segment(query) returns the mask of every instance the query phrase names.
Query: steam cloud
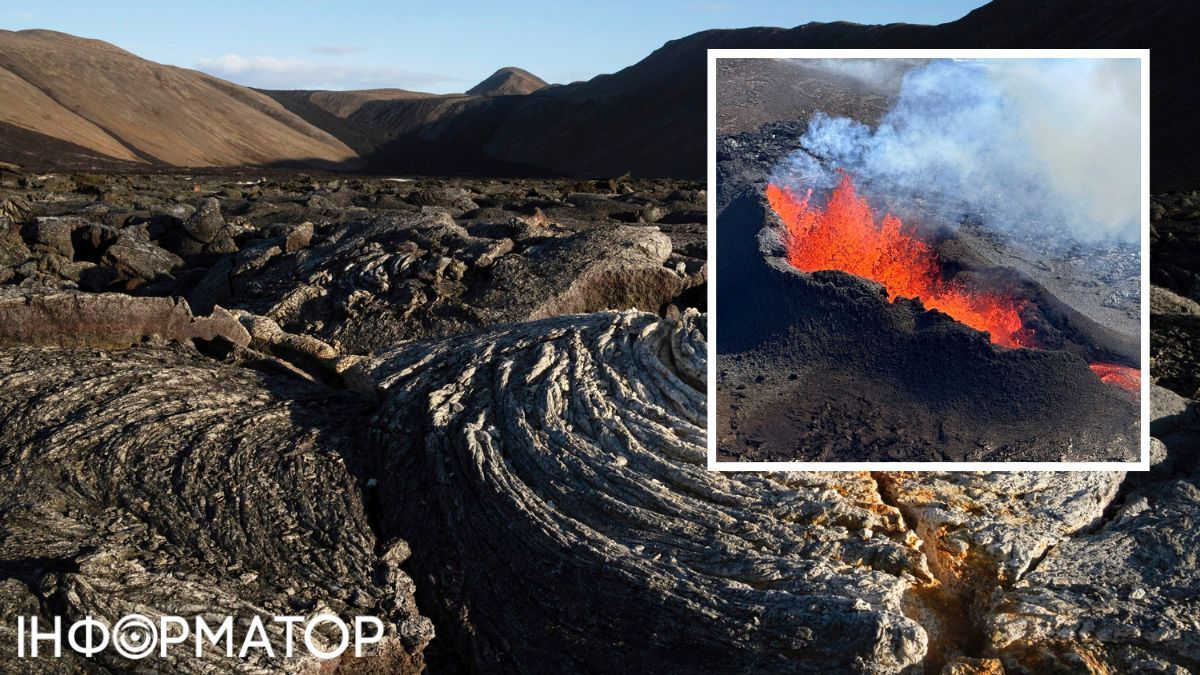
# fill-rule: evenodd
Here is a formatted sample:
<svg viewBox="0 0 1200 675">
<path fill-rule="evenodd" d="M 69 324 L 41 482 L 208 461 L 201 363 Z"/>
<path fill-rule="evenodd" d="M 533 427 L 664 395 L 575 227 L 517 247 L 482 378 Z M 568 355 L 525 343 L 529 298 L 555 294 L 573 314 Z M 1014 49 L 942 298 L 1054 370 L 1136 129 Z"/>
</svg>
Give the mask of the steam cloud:
<svg viewBox="0 0 1200 675">
<path fill-rule="evenodd" d="M 1044 234 L 1088 243 L 1103 240 L 1138 241 L 1140 230 L 1140 71 L 1137 59 L 1005 60 L 938 60 L 913 68 L 904 75 L 897 102 L 875 129 L 850 119 L 815 114 L 801 142 L 803 148 L 777 169 L 773 180 L 801 189 L 832 189 L 837 179 L 831 168 L 847 169 L 864 187 L 902 205 L 906 200 L 939 205 L 948 223 L 966 215 L 999 230 L 1031 228 Z M 877 69 L 860 67 L 859 79 Z M 835 70 L 845 74 L 844 64 Z"/>
</svg>

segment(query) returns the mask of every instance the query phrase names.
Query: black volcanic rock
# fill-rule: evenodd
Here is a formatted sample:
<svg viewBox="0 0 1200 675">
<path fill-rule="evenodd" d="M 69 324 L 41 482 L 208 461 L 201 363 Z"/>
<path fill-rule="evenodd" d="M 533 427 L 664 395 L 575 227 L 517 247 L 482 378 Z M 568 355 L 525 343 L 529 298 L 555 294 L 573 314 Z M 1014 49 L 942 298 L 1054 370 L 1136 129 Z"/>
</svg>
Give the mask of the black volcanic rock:
<svg viewBox="0 0 1200 675">
<path fill-rule="evenodd" d="M 114 618 L 129 611 L 253 614 L 333 612 L 377 614 L 394 627 L 384 653 L 367 662 L 338 662 L 336 672 L 413 672 L 428 660 L 431 672 L 567 672 L 640 668 L 664 672 L 796 671 L 867 673 L 1006 672 L 1195 670 L 1195 419 L 1192 400 L 1154 396 L 1157 463 L 1150 473 L 723 473 L 705 468 L 705 320 L 687 300 L 704 291 L 703 186 L 675 181 L 404 180 L 256 172 L 252 175 L 108 176 L 18 174 L 0 194 L 0 319 L 0 468 L 14 478 L 0 485 L 0 641 L 13 645 L 15 615 Z M 235 233 L 236 252 L 187 259 L 167 277 L 117 293 L 84 293 L 62 273 L 81 263 L 115 273 L 109 252 L 123 236 L 163 244 L 197 212 Z M 0 649 L 0 670 L 22 672 L 157 670 L 193 672 L 316 670 L 308 661 L 189 659 L 20 660 Z M 1195 196 L 1156 196 L 1157 242 L 1188 242 Z M 1157 293 L 1158 312 L 1191 312 L 1190 246 L 1181 245 L 1168 274 L 1176 299 Z M 74 258 L 25 245 L 37 218 L 68 218 Z M 1190 360 L 1185 323 L 1178 341 L 1156 354 L 1156 378 L 1182 393 Z M 696 283 L 657 315 L 652 313 L 678 283 Z M 379 348 L 369 357 L 346 353 L 358 339 Z M 604 306 L 639 306 L 643 311 L 572 313 Z M 281 322 L 253 311 L 278 305 Z"/>
<path fill-rule="evenodd" d="M 56 330 L 64 339 L 76 330 L 82 343 L 107 331 L 123 346 L 150 335 L 188 340 L 191 309 L 201 318 L 218 305 L 268 317 L 294 333 L 310 333 L 356 354 L 412 340 L 442 336 L 503 322 L 606 309 L 702 306 L 706 273 L 703 214 L 690 218 L 704 198 L 696 185 L 662 181 L 621 181 L 610 183 L 495 181 L 474 184 L 439 180 L 412 182 L 371 179 L 196 179 L 192 177 L 114 177 L 46 175 L 30 181 L 24 197 L 0 191 L 0 281 L 45 291 L 37 300 L 25 295 L 8 304 L 23 307 L 2 333 L 46 333 L 77 311 L 80 324 Z M 175 298 L 77 294 L 81 290 L 187 297 L 180 315 Z M 675 214 L 677 223 L 655 227 L 643 215 Z M 105 194 L 125 194 L 121 204 L 110 204 Z"/>
<path fill-rule="evenodd" d="M 704 317 L 689 311 L 679 322 L 628 312 L 559 317 L 389 350 L 368 363 L 384 402 L 375 421 L 375 438 L 387 445 L 379 472 L 384 531 L 417 543 L 412 563 L 421 605 L 435 612 L 465 671 L 549 673 L 624 670 L 636 658 L 638 672 L 713 673 L 740 671 L 752 663 L 757 671 L 897 673 L 922 659 L 927 634 L 901 612 L 901 594 L 932 581 L 895 510 L 884 504 L 866 475 L 828 474 L 740 474 L 709 472 L 704 466 Z"/>
<path fill-rule="evenodd" d="M 1194 516 L 1200 509 L 1200 480 L 1194 473 L 1191 477 L 1164 481 L 1130 493 L 1114 516 L 1099 530 L 1067 540 L 1052 549 L 1035 569 L 1019 583 L 994 598 L 984 630 L 991 647 L 1005 656 L 1008 662 L 1019 662 L 1027 672 L 1071 672 L 1098 661 L 1108 664 L 1108 672 L 1190 672 L 1200 661 L 1200 636 L 1194 628 L 1182 626 L 1200 611 L 1200 569 L 1196 551 L 1200 542 Z"/>
<path fill-rule="evenodd" d="M 128 234 L 121 234 L 104 252 L 102 260 L 116 271 L 127 278 L 134 278 L 149 281 L 161 275 L 169 274 L 172 270 L 184 263 L 182 259 L 150 242 Z"/>
<path fill-rule="evenodd" d="M 194 213 L 184 222 L 182 235 L 178 239 L 177 251 L 180 255 L 187 256 L 205 253 L 232 253 L 238 249 L 232 240 L 232 233 L 227 226 L 220 211 L 220 204 L 217 199 L 210 197 L 204 201 Z"/>
<path fill-rule="evenodd" d="M 209 316 L 195 316 L 185 300 L 161 297 L 138 297 L 117 293 L 82 293 L 71 291 L 29 290 L 0 285 L 0 346 L 27 345 L 122 349 L 152 338 L 186 341 L 191 339 L 212 340 L 219 337 L 231 343 L 244 346 L 250 342 L 250 337 L 234 317 L 219 307 L 214 309 Z"/>
<path fill-rule="evenodd" d="M 312 331 L 322 339 L 339 342 L 350 352 L 361 353 L 410 340 L 444 336 L 495 323 L 526 320 L 560 314 L 635 307 L 658 309 L 703 280 L 703 271 L 681 272 L 666 265 L 671 255 L 671 238 L 653 228 L 598 224 L 578 233 L 544 227 L 506 232 L 478 229 L 479 237 L 442 212 L 437 211 L 404 217 L 379 217 L 367 223 L 354 223 L 329 235 L 327 241 L 290 255 L 276 256 L 261 265 L 246 265 L 227 276 L 233 304 L 272 318 L 291 331 Z"/>
</svg>

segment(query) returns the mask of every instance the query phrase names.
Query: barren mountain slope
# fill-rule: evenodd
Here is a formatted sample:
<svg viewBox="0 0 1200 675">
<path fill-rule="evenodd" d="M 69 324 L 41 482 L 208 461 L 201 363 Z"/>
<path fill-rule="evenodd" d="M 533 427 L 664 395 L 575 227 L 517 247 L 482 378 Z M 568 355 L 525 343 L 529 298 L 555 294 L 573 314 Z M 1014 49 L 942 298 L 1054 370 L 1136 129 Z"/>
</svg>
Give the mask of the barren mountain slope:
<svg viewBox="0 0 1200 675">
<path fill-rule="evenodd" d="M 1015 47 L 1028 48 L 1147 47 L 1152 39 L 1163 53 L 1152 62 L 1155 92 L 1172 89 L 1183 94 L 1154 96 L 1153 153 L 1155 182 L 1164 187 L 1185 182 L 1197 169 L 1177 137 L 1190 133 L 1190 111 L 1196 108 L 1194 88 L 1171 86 L 1191 79 L 1195 66 L 1181 58 L 1189 17 L 1194 21 L 1195 11 L 1180 0 L 1138 6 L 1126 0 L 1049 0 L 996 0 L 953 22 L 935 26 L 892 24 L 811 23 L 791 28 L 756 28 L 704 31 L 669 42 L 639 62 L 613 74 L 598 76 L 588 81 L 541 89 L 522 96 L 373 99 L 329 124 L 289 106 L 310 121 L 349 142 L 367 132 L 375 142 L 356 147 L 370 164 L 384 171 L 403 159 L 406 170 L 431 172 L 422 159 L 413 161 L 414 143 L 434 161 L 454 149 L 467 161 L 473 157 L 482 164 L 457 166 L 458 171 L 482 173 L 482 165 L 538 168 L 542 173 L 595 177 L 623 174 L 701 178 L 705 167 L 705 57 L 709 48 L 892 48 Z M 266 92 L 287 105 L 280 92 Z"/>
<path fill-rule="evenodd" d="M 375 101 L 406 100 L 422 99 L 439 96 L 438 95 L 399 89 L 372 89 L 368 90 L 336 91 L 305 91 L 301 90 L 294 92 L 309 101 L 314 105 L 340 118 L 347 118 L 367 103 Z"/>
<path fill-rule="evenodd" d="M 995 0 L 958 20 L 936 26 L 811 23 L 792 28 L 757 28 L 706 31 L 669 42 L 641 61 L 614 74 L 512 96 L 530 88 L 517 69 L 503 69 L 467 94 L 433 95 L 389 89 L 354 92 L 254 91 L 194 72 L 152 64 L 106 44 L 44 31 L 0 32 L 0 66 L 33 84 L 68 109 L 46 115 L 83 117 L 49 129 L 50 123 L 32 112 L 53 106 L 29 104 L 30 97 L 0 98 L 0 151 L 15 145 L 29 156 L 32 146 L 51 149 L 45 138 L 27 137 L 19 144 L 4 123 L 100 152 L 99 142 L 118 154 L 106 134 L 128 146 L 128 151 L 178 165 L 334 161 L 344 170 L 364 166 L 375 171 L 423 174 L 609 177 L 629 172 L 639 176 L 702 177 L 705 164 L 705 57 L 708 48 L 947 48 L 951 47 L 1156 48 L 1152 66 L 1152 172 L 1156 190 L 1187 187 L 1200 169 L 1190 152 L 1193 114 L 1198 105 L 1194 62 L 1185 58 L 1198 13 L 1182 0 L 1138 4 L 1129 0 Z M 4 85 L 29 89 L 4 74 Z"/>
<path fill-rule="evenodd" d="M 44 133 L 119 159 L 132 159 L 183 166 L 205 166 L 262 164 L 301 159 L 338 163 L 354 160 L 356 154 L 338 139 L 296 117 L 270 98 L 246 88 L 197 72 L 150 62 L 108 44 L 51 31 L 33 30 L 14 32 L 0 30 L 0 79 L 7 94 L 0 106 L 0 120 L 22 128 Z"/>
<path fill-rule="evenodd" d="M 0 121 L 23 127 L 40 133 L 59 136 L 117 159 L 142 161 L 118 140 L 94 124 L 60 105 L 46 93 L 8 70 L 0 68 L 0 87 L 5 93 L 5 104 L 0 109 Z"/>
</svg>

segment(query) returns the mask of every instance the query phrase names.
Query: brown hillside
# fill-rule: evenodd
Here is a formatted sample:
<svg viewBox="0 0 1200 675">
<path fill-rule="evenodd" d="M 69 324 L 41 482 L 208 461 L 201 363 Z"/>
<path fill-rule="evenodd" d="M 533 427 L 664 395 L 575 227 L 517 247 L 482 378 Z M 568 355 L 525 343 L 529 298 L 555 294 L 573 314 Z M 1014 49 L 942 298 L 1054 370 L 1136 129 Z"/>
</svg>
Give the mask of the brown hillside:
<svg viewBox="0 0 1200 675">
<path fill-rule="evenodd" d="M 291 114 L 272 99 L 250 89 L 194 71 L 150 62 L 106 43 L 46 30 L 0 31 L 0 82 L 6 94 L 0 105 L 0 120 L 13 126 L 45 134 L 115 158 L 187 166 L 210 166 L 263 164 L 300 159 L 339 164 L 356 159 L 355 153 L 338 139 Z"/>
<path fill-rule="evenodd" d="M 506 67 L 498 70 L 492 75 L 467 91 L 468 95 L 490 96 L 501 95 L 519 95 L 528 94 L 549 86 L 547 82 L 523 69 L 512 67 Z"/>
</svg>

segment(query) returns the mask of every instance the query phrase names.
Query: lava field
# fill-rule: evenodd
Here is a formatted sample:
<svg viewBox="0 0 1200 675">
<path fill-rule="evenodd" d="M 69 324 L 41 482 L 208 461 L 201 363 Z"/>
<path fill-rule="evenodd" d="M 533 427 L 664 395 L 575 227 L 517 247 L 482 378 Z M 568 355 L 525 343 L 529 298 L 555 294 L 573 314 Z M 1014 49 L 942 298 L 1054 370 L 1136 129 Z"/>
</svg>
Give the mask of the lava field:
<svg viewBox="0 0 1200 675">
<path fill-rule="evenodd" d="M 392 629 L 365 666 L 379 672 L 458 671 L 470 664 L 484 670 L 549 649 L 557 619 L 543 608 L 521 605 L 520 584 L 562 583 L 554 567 L 588 577 L 583 592 L 602 582 L 590 569 L 584 535 L 575 554 L 548 557 L 537 523 L 544 517 L 609 519 L 583 513 L 603 490 L 577 490 L 579 467 L 606 467 L 652 494 L 651 473 L 619 467 L 612 445 L 678 452 L 695 480 L 703 480 L 704 412 L 705 191 L 696 182 L 385 179 L 275 172 L 136 175 L 38 174 L 0 170 L 0 466 L 9 478 L 0 488 L 0 606 L 7 615 L 111 616 L 114 612 L 262 614 L 373 613 Z M 26 660 L 0 649 L 0 671 L 122 668 L 116 654 L 101 662 L 68 652 L 60 663 Z M 543 664 L 597 663 L 637 629 L 632 622 Z M 285 660 L 282 651 L 237 661 L 235 669 L 289 673 L 322 666 L 311 656 Z M 215 651 L 198 660 L 151 659 L 154 670 L 226 673 L 231 664 Z M 625 585 L 629 572 L 614 569 L 607 583 Z M 525 502 L 532 489 L 547 500 L 531 510 Z M 461 574 L 490 581 L 463 587 Z M 8 645 L 12 623 L 3 623 L 0 636 Z"/>
<path fill-rule="evenodd" d="M 5 173 L 0 200 L 0 467 L 13 479 L 0 486 L 0 605 L 8 615 L 185 614 L 195 609 L 243 618 L 261 614 L 372 613 L 395 627 L 375 653 L 337 666 L 380 673 L 623 670 L 634 655 L 643 669 L 664 672 L 768 671 L 890 673 L 970 668 L 1030 672 L 1197 662 L 1185 626 L 1198 584 L 1185 552 L 1195 550 L 1195 490 L 1168 477 L 1185 468 L 1189 413 L 1158 396 L 1156 428 L 1171 444 L 1153 473 L 731 473 L 706 471 L 706 362 L 704 194 L 695 184 L 655 181 L 391 180 L 286 174 L 110 175 Z M 19 660 L 4 650 L 0 670 L 19 672 L 27 666 L 101 673 L 131 666 L 119 657 Z M 140 667 L 195 673 L 227 672 L 231 664 L 211 651 L 203 659 L 141 660 Z M 306 670 L 328 664 L 258 654 L 232 665 L 247 671 Z M 991 349 L 978 334 L 942 318 L 952 334 Z M 885 308 L 878 289 L 857 281 L 847 287 Z M 1132 552 L 1159 561 L 1149 570 Z"/>
</svg>

